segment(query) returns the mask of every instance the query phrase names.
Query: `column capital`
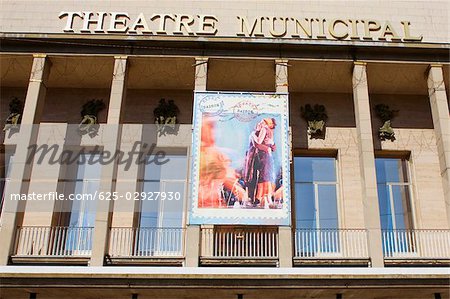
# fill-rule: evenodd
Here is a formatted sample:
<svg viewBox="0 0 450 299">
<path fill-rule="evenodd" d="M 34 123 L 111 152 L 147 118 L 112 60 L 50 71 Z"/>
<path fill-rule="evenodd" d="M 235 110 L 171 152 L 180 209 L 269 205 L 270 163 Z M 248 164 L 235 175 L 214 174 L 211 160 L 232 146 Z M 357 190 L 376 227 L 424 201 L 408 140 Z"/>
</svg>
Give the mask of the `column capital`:
<svg viewBox="0 0 450 299">
<path fill-rule="evenodd" d="M 195 57 L 196 62 L 197 61 L 201 61 L 208 62 L 209 58 L 210 57 Z"/>
<path fill-rule="evenodd" d="M 47 58 L 47 54 L 41 53 L 35 53 L 34 55 L 33 53 L 33 58 Z"/>
<path fill-rule="evenodd" d="M 430 71 L 434 68 L 443 69 L 443 64 L 436 63 L 434 64 L 429 64 L 426 71 L 426 75 L 429 75 Z"/>
<path fill-rule="evenodd" d="M 442 68 L 443 66 L 443 64 L 437 63 L 433 64 L 430 64 L 429 66 L 430 68 L 435 67 L 437 67 Z"/>
<path fill-rule="evenodd" d="M 289 61 L 289 59 L 275 59 L 275 63 L 278 64 L 287 64 Z"/>
<path fill-rule="evenodd" d="M 124 60 L 128 59 L 128 55 L 116 55 L 115 54 L 114 59 L 120 59 Z"/>
<path fill-rule="evenodd" d="M 354 66 L 358 66 L 356 65 L 363 66 L 367 66 L 367 62 L 361 61 L 354 61 Z"/>
</svg>

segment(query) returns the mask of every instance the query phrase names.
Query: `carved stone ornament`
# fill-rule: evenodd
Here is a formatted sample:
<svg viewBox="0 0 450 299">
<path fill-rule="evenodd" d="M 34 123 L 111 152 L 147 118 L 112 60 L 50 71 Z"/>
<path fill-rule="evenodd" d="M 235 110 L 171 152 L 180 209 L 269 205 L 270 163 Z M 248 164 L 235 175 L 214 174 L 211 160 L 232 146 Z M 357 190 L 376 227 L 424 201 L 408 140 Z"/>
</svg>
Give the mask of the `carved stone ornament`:
<svg viewBox="0 0 450 299">
<path fill-rule="evenodd" d="M 23 105 L 21 101 L 16 97 L 13 97 L 9 103 L 9 107 L 10 113 L 5 122 L 4 126 L 3 131 L 6 131 L 12 129 L 18 129 L 21 122 L 22 115 L 23 111 Z"/>
<path fill-rule="evenodd" d="M 326 106 L 317 104 L 313 107 L 309 104 L 307 104 L 303 107 L 301 107 L 301 115 L 307 122 L 308 127 L 307 132 L 311 139 L 324 139 L 325 137 L 326 125 L 326 121 L 328 118 L 325 107 Z"/>
<path fill-rule="evenodd" d="M 79 125 L 78 129 L 81 135 L 87 134 L 91 137 L 95 137 L 98 133 L 99 127 L 97 119 L 98 113 L 106 107 L 103 100 L 99 100 L 93 99 L 84 104 L 82 108 L 81 115 L 82 119 Z"/>
</svg>

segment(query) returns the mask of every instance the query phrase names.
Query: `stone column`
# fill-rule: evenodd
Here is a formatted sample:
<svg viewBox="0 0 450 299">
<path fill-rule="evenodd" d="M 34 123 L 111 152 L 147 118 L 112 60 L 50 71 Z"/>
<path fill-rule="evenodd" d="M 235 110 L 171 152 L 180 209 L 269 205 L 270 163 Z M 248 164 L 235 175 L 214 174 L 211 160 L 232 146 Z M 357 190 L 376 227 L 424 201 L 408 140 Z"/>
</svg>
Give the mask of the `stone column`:
<svg viewBox="0 0 450 299">
<path fill-rule="evenodd" d="M 187 225 L 185 243 L 186 241 L 185 247 L 186 251 L 185 258 L 185 265 L 188 267 L 199 267 L 200 247 L 201 249 L 200 243 L 205 241 L 200 238 L 200 225 Z M 197 57 L 195 62 L 195 91 L 206 91 L 207 84 L 207 80 L 208 58 L 204 57 Z M 190 160 L 194 157 L 190 156 Z"/>
<path fill-rule="evenodd" d="M 104 150 L 113 154 L 120 148 L 121 138 L 121 120 L 122 110 L 126 96 L 127 64 L 127 56 L 116 56 L 115 60 L 111 90 L 108 112 L 107 123 L 103 132 Z M 111 220 L 111 212 L 113 209 L 113 201 L 97 200 L 97 206 L 95 223 L 93 237 L 92 255 L 91 257 L 90 266 L 102 266 L 107 249 L 107 245 L 109 240 L 109 228 Z M 114 192 L 115 188 L 114 180 L 117 173 L 117 159 L 102 166 L 99 195 L 102 192 Z"/>
<path fill-rule="evenodd" d="M 130 228 L 125 231 L 116 231 L 116 237 L 122 242 L 127 242 L 124 244 L 118 244 L 113 248 L 116 254 L 128 255 L 132 254 L 134 242 L 134 229 L 138 219 L 135 219 L 135 214 L 138 210 L 141 203 L 139 201 L 131 200 L 128 194 L 140 190 L 140 164 L 135 162 L 138 158 L 138 154 L 131 154 L 141 151 L 141 144 L 137 142 L 143 141 L 142 124 L 122 124 L 122 133 L 120 149 L 124 154 L 124 161 L 129 159 L 133 161 L 117 165 L 117 171 L 115 191 L 117 192 L 118 198 L 114 203 L 113 213 L 110 227 L 115 228 Z M 112 234 L 108 238 L 115 238 Z"/>
<path fill-rule="evenodd" d="M 361 178 L 365 225 L 368 232 L 368 242 L 369 254 L 371 259 L 372 267 L 384 267 L 384 263 L 382 247 L 381 228 L 379 212 L 377 188 L 375 164 L 372 131 L 370 109 L 366 64 L 362 62 L 355 62 L 354 64 L 352 81 L 353 85 L 353 95 L 357 132 L 359 155 Z"/>
<path fill-rule="evenodd" d="M 436 138 L 437 147 L 439 156 L 440 168 L 442 179 L 447 217 L 449 228 L 450 226 L 450 123 L 449 110 L 443 75 L 442 65 L 430 65 L 428 76 L 428 90 L 433 122 Z"/>
<path fill-rule="evenodd" d="M 279 267 L 292 267 L 293 263 L 293 243 L 292 226 L 289 227 L 281 226 L 279 228 Z M 275 85 L 277 93 L 288 93 L 288 60 L 280 59 L 275 60 Z"/>
<path fill-rule="evenodd" d="M 279 59 L 275 60 L 275 82 L 276 92 L 279 93 L 288 93 L 288 60 L 284 59 Z"/>
<path fill-rule="evenodd" d="M 24 208 L 22 204 L 15 200 L 11 200 L 11 194 L 22 194 L 27 193 L 27 183 L 30 178 L 33 162 L 27 163 L 29 153 L 28 149 L 30 145 L 36 144 L 39 128 L 36 124 L 39 124 L 42 115 L 46 95 L 50 64 L 46 56 L 42 54 L 33 55 L 33 63 L 25 101 L 24 109 L 14 158 L 14 162 L 11 167 L 10 180 L 5 191 L 5 198 L 2 216 L 2 225 L 0 229 L 0 240 L 2 240 L 2 246 L 0 246 L 0 265 L 6 265 L 13 248 L 15 231 L 18 224 L 17 212 Z"/>
<path fill-rule="evenodd" d="M 208 62 L 208 58 L 202 57 L 197 57 L 195 62 L 195 81 L 194 83 L 195 87 L 195 91 L 206 91 L 207 89 L 207 78 Z"/>
</svg>

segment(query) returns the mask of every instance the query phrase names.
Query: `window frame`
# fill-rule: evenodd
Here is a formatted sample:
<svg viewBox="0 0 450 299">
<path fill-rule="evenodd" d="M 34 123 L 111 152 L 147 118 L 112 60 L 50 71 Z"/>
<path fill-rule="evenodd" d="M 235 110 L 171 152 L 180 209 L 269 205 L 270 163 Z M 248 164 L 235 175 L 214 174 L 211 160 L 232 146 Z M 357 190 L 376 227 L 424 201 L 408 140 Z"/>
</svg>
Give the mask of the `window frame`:
<svg viewBox="0 0 450 299">
<path fill-rule="evenodd" d="M 75 192 L 77 183 L 82 182 L 83 184 L 82 192 L 86 194 L 87 184 L 84 182 L 90 182 L 95 181 L 99 183 L 99 192 L 100 190 L 101 178 L 103 169 L 103 165 L 99 163 L 98 167 L 100 167 L 100 175 L 98 179 L 79 179 L 78 176 L 79 167 L 82 165 L 78 163 L 81 156 L 94 155 L 103 155 L 103 149 L 98 150 L 98 147 L 65 147 L 64 150 L 72 150 L 73 152 L 80 153 L 78 160 L 70 164 L 65 164 L 61 165 L 57 188 L 63 193 L 66 198 L 70 194 L 79 194 Z M 52 219 L 52 226 L 70 227 L 71 217 L 75 200 L 72 201 L 66 200 L 65 201 L 57 203 L 54 208 Z M 94 219 L 94 224 L 88 227 L 93 227 L 95 223 L 95 217 Z M 93 150 L 97 148 L 97 152 Z M 92 200 L 97 202 L 97 199 Z M 82 203 L 85 203 L 83 199 Z"/>
<path fill-rule="evenodd" d="M 314 229 L 319 230 L 326 230 L 326 228 L 320 228 L 320 221 L 318 215 L 320 212 L 319 198 L 318 189 L 319 185 L 334 185 L 336 188 L 336 204 L 337 230 L 341 229 L 343 224 L 343 213 L 341 187 L 341 179 L 339 163 L 339 151 L 334 149 L 317 150 L 317 149 L 308 150 L 300 149 L 293 150 L 293 156 L 291 170 L 292 175 L 291 182 L 293 187 L 292 190 L 293 200 L 291 202 L 293 206 L 291 209 L 292 213 L 292 225 L 294 229 L 302 229 L 297 226 L 297 198 L 295 184 L 298 183 L 312 183 L 314 187 L 314 199 L 315 209 L 316 225 Z M 335 182 L 327 181 L 321 181 L 303 182 L 295 180 L 295 158 L 299 157 L 312 158 L 329 158 L 334 159 Z"/>
<path fill-rule="evenodd" d="M 0 174 L 1 185 L 0 210 L 0 225 L 1 223 L 1 218 L 5 202 L 5 194 L 7 187 L 9 180 L 10 182 L 11 176 L 10 178 L 12 166 L 14 162 L 14 158 L 16 150 L 16 146 L 10 146 L 0 145 L 0 166 L 3 166 L 3 169 Z"/>
<path fill-rule="evenodd" d="M 157 183 L 159 182 L 160 186 L 164 186 L 165 187 L 168 182 L 184 183 L 184 187 L 183 190 L 184 194 L 181 199 L 183 205 L 181 213 L 181 225 L 179 228 L 185 229 L 187 224 L 187 212 L 189 195 L 190 169 L 190 152 L 189 147 L 176 147 L 172 148 L 156 147 L 153 152 L 156 153 L 161 150 L 165 152 L 167 156 L 171 155 L 175 155 L 184 156 L 186 160 L 186 179 L 184 180 L 176 179 L 166 180 L 146 180 L 145 177 L 146 164 L 142 162 L 139 166 L 137 190 L 139 192 L 144 192 L 144 185 L 146 182 Z M 135 213 L 134 227 L 141 228 L 141 224 L 142 210 L 144 201 L 140 200 L 136 207 L 137 211 Z M 158 217 L 157 222 L 156 228 L 166 228 L 162 225 L 163 217 Z M 158 204 L 158 213 L 161 214 L 161 212 L 164 208 L 164 204 Z M 145 155 L 146 159 L 150 156 L 149 155 Z M 158 200 L 160 203 L 165 201 Z M 160 192 L 164 192 L 161 189 Z"/>
<path fill-rule="evenodd" d="M 405 178 L 407 179 L 407 182 L 385 182 L 384 185 L 388 187 L 389 193 L 389 205 L 391 212 L 391 222 L 393 223 L 393 227 L 389 229 L 383 229 L 381 226 L 381 230 L 393 231 L 398 230 L 412 230 L 417 229 L 417 220 L 415 204 L 415 197 L 414 189 L 415 183 L 414 185 L 412 170 L 413 166 L 411 156 L 411 152 L 407 151 L 375 151 L 375 172 L 377 171 L 376 166 L 376 159 L 385 159 L 400 160 L 406 174 Z M 408 186 L 409 198 L 409 203 L 405 204 L 410 207 L 409 215 L 407 215 L 409 227 L 404 229 L 400 229 L 396 228 L 395 205 L 393 198 L 392 190 L 392 186 Z M 379 184 L 377 180 L 377 194 L 378 204 L 379 206 L 378 187 Z M 380 226 L 381 224 L 381 216 L 380 205 L 379 208 L 379 212 Z M 402 208 L 406 207 L 402 201 Z M 403 214 L 405 217 L 405 213 L 403 210 Z"/>
</svg>

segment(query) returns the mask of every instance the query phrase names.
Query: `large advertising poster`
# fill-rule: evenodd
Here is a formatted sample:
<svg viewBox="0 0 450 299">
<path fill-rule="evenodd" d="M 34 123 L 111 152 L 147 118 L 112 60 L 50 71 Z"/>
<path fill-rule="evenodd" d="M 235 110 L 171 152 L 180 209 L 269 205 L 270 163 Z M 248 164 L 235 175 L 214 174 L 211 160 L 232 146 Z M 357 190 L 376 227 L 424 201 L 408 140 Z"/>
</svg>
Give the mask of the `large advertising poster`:
<svg viewBox="0 0 450 299">
<path fill-rule="evenodd" d="M 290 199 L 288 101 L 288 94 L 223 93 L 211 92 L 195 92 L 192 170 L 192 200 L 190 208 L 190 224 L 246 224 L 269 225 L 290 225 Z"/>
</svg>

